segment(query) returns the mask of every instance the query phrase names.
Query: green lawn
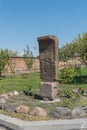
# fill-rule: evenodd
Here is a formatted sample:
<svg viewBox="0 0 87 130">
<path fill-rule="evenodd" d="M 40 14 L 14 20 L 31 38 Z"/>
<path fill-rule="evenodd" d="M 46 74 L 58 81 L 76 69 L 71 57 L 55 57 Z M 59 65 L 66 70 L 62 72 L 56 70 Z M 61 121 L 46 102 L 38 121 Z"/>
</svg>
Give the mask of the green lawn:
<svg viewBox="0 0 87 130">
<path fill-rule="evenodd" d="M 3 77 L 0 80 L 0 94 L 8 92 L 14 90 L 21 92 L 19 93 L 21 94 L 17 97 L 15 97 L 9 101 L 11 102 L 11 103 L 15 101 L 20 101 L 22 100 L 25 105 L 28 105 L 32 111 L 34 107 L 37 106 L 41 107 L 47 110 L 48 113 L 50 113 L 54 108 L 58 106 L 69 107 L 71 109 L 72 109 L 76 106 L 82 106 L 87 105 L 87 98 L 84 98 L 80 93 L 76 94 L 72 93 L 73 88 L 74 89 L 81 88 L 85 90 L 87 89 L 87 82 L 86 84 L 87 76 L 87 70 L 86 68 L 82 68 L 81 71 L 81 76 L 74 77 L 76 78 L 76 82 L 67 84 L 59 83 L 58 97 L 56 98 L 60 98 L 62 101 L 62 102 L 50 104 L 44 104 L 42 103 L 34 96 L 38 94 L 38 92 L 41 80 L 40 79 L 40 73 L 23 74 L 19 75 Z M 27 120 L 36 120 L 49 119 L 49 117 L 44 118 L 40 118 L 36 119 L 32 117 L 32 118 L 27 115 L 19 115 L 11 113 L 7 113 L 7 112 L 0 111 L 0 113 L 8 114 L 9 115 L 19 118 Z M 28 92 L 29 88 L 33 88 L 32 89 L 34 93 L 33 96 L 27 95 L 29 96 L 22 94 L 24 93 L 20 93 L 24 91 Z M 68 91 L 65 91 L 66 90 Z"/>
<path fill-rule="evenodd" d="M 25 90 L 29 88 L 31 88 L 35 89 L 39 88 L 40 78 L 40 74 L 38 73 L 34 73 L 30 74 L 28 75 L 29 74 L 25 74 L 13 76 L 4 77 L 0 79 L 0 94 L 3 93 L 8 92 L 14 90 L 16 90 L 20 92 L 23 90 Z"/>
<path fill-rule="evenodd" d="M 16 90 L 20 92 L 23 90 L 25 90 L 29 88 L 32 88 L 33 90 L 35 89 L 39 89 L 39 85 L 41 80 L 40 79 L 40 73 L 32 73 L 30 74 L 23 74 L 14 76 L 10 76 L 4 77 L 0 79 L 0 94 L 3 93 L 8 92 L 14 90 Z M 59 88 L 70 89 L 81 87 L 85 89 L 87 89 L 87 83 L 84 81 L 87 81 L 87 70 L 86 68 L 82 68 L 81 71 L 81 76 L 77 76 L 75 80 L 76 80 L 75 83 L 63 84 L 65 83 L 59 83 Z"/>
</svg>

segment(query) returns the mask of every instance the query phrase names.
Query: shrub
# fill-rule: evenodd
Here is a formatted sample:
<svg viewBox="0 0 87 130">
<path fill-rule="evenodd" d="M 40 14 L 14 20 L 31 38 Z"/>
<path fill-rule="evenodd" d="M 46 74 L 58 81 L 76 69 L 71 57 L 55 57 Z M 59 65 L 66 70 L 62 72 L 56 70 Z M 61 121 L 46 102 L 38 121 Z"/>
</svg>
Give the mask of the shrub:
<svg viewBox="0 0 87 130">
<path fill-rule="evenodd" d="M 24 48 L 24 54 L 23 54 L 25 62 L 28 68 L 28 69 L 32 69 L 31 68 L 33 64 L 33 55 L 31 50 L 30 52 L 30 49 L 28 45 L 27 44 L 27 49 L 25 50 Z"/>
<path fill-rule="evenodd" d="M 63 80 L 64 80 L 64 83 L 67 83 L 72 82 L 73 79 L 76 74 L 76 73 L 75 69 L 71 67 L 68 67 L 60 70 L 60 75 Z"/>
<path fill-rule="evenodd" d="M 66 89 L 64 91 L 64 96 L 68 98 L 71 98 L 72 96 L 72 94 L 70 90 Z"/>
</svg>

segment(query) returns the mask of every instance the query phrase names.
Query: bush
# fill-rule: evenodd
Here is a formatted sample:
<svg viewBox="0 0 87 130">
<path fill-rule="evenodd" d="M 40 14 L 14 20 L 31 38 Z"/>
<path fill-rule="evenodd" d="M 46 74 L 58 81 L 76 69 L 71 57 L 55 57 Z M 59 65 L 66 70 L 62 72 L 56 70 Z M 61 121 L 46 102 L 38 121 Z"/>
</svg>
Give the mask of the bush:
<svg viewBox="0 0 87 130">
<path fill-rule="evenodd" d="M 75 69 L 71 67 L 68 67 L 60 70 L 60 75 L 61 77 L 64 81 L 64 83 L 68 83 L 72 82 L 73 79 L 76 74 L 76 73 Z"/>
<path fill-rule="evenodd" d="M 28 45 L 27 44 L 27 49 L 25 50 L 24 48 L 24 52 L 23 56 L 26 64 L 28 68 L 28 69 L 32 69 L 31 68 L 33 64 L 33 55 L 31 50 L 30 52 L 30 49 Z"/>
<path fill-rule="evenodd" d="M 64 96 L 68 98 L 71 98 L 72 96 L 72 94 L 70 90 L 66 89 L 64 91 Z"/>
</svg>

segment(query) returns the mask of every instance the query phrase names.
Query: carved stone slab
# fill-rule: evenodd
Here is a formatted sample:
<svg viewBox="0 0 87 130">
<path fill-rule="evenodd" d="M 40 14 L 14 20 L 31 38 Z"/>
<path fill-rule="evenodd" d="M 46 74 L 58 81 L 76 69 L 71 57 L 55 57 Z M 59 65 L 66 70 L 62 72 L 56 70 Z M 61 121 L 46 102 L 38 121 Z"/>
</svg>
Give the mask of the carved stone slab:
<svg viewBox="0 0 87 130">
<path fill-rule="evenodd" d="M 47 81 L 53 82 L 57 79 L 57 75 L 58 65 L 57 67 L 58 63 L 58 40 L 56 36 L 55 36 L 49 35 L 51 36 L 46 36 L 37 38 L 39 45 L 40 62 L 40 75 L 43 82 L 47 82 L 45 81 L 49 82 Z"/>
</svg>

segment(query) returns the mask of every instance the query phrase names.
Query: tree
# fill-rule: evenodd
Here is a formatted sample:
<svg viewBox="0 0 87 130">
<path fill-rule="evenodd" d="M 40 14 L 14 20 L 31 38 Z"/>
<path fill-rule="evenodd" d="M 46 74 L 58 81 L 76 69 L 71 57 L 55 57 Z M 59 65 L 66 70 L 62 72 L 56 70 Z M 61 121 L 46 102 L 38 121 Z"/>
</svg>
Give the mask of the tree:
<svg viewBox="0 0 87 130">
<path fill-rule="evenodd" d="M 27 44 L 27 48 L 23 50 L 25 51 L 24 52 L 23 56 L 25 61 L 28 68 L 29 70 L 32 66 L 33 62 L 33 55 L 31 50 L 30 52 L 30 49 L 28 45 Z"/>
<path fill-rule="evenodd" d="M 85 33 L 81 36 L 79 33 L 78 38 L 77 37 L 74 41 L 76 51 L 78 55 L 79 56 L 80 56 L 82 62 L 85 63 L 86 67 L 87 65 L 87 33 Z"/>
<path fill-rule="evenodd" d="M 9 64 L 10 55 L 9 54 L 8 49 L 2 50 L 1 48 L 0 50 L 0 78 L 2 74 L 2 73 L 5 69 L 6 64 Z"/>
<path fill-rule="evenodd" d="M 9 50 L 9 54 L 11 57 L 15 57 L 19 56 L 19 53 L 16 51 Z"/>
<path fill-rule="evenodd" d="M 67 43 L 61 48 L 59 48 L 59 60 L 61 61 L 65 61 L 69 60 L 69 59 L 74 57 L 75 53 L 75 48 L 73 42 L 71 43 Z"/>
<path fill-rule="evenodd" d="M 77 38 L 76 38 L 70 43 L 66 43 L 63 47 L 59 49 L 59 59 L 63 61 L 66 61 L 70 59 L 71 58 L 73 58 L 77 56 L 78 57 L 80 57 L 82 63 L 83 62 L 87 67 L 87 33 L 85 33 L 82 35 L 79 34 Z"/>
</svg>

